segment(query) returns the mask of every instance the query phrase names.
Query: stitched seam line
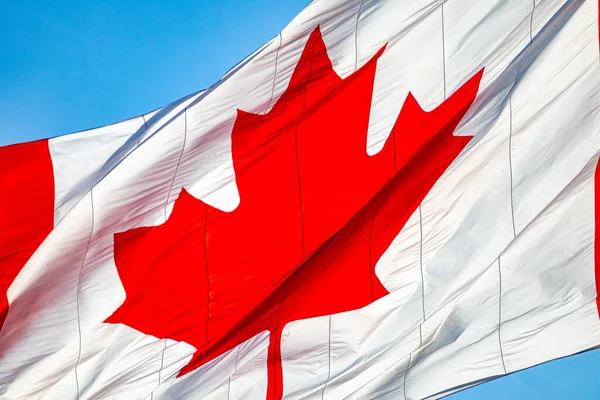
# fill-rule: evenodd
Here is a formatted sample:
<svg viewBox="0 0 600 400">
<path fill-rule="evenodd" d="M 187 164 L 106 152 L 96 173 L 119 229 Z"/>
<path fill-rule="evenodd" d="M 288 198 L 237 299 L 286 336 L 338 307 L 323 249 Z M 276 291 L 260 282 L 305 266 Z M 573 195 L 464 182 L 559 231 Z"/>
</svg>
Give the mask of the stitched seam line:
<svg viewBox="0 0 600 400">
<path fill-rule="evenodd" d="M 373 301 L 375 300 L 374 295 L 373 280 L 373 276 L 372 276 L 374 272 L 372 264 L 371 247 L 372 249 L 372 239 L 374 223 L 377 213 L 378 209 L 373 212 L 369 236 L 368 257 L 368 271 L 370 283 L 371 295 L 371 300 Z"/>
<path fill-rule="evenodd" d="M 174 186 L 174 183 L 181 163 L 185 148 L 187 140 L 187 106 L 184 110 L 184 136 L 183 141 L 177 163 L 174 172 L 167 194 L 167 198 L 165 202 L 164 208 L 164 212 L 165 222 L 167 219 L 167 215 L 166 211 L 169 201 L 171 192 Z"/>
<path fill-rule="evenodd" d="M 166 339 L 163 339 L 164 343 L 164 346 L 162 351 L 161 360 L 161 365 L 158 374 L 159 375 L 158 380 L 158 386 L 152 391 L 150 396 L 151 400 L 155 399 L 154 398 L 154 393 L 158 388 L 161 384 L 162 381 L 161 374 L 164 364 L 164 357 L 167 346 L 167 342 Z"/>
<path fill-rule="evenodd" d="M 240 345 L 238 345 L 235 359 L 234 366 L 234 373 L 237 371 L 238 367 L 237 367 L 239 355 L 241 347 L 241 343 Z M 227 399 L 229 400 L 230 398 L 231 382 L 232 374 L 228 379 L 228 392 Z"/>
<path fill-rule="evenodd" d="M 403 389 L 404 399 L 406 400 L 408 399 L 406 393 L 406 387 L 407 377 L 411 362 L 412 358 L 412 351 L 409 355 L 408 363 L 406 369 L 404 373 L 403 385 Z"/>
<path fill-rule="evenodd" d="M 498 305 L 499 303 L 498 328 L 498 337 L 500 353 L 503 369 L 505 375 L 507 372 L 503 351 L 501 334 L 502 316 L 502 277 L 501 270 L 500 257 L 498 257 L 499 283 L 499 298 Z"/>
<path fill-rule="evenodd" d="M 510 200 L 512 223 L 514 237 L 516 238 L 517 235 L 514 208 L 513 179 L 512 152 L 512 139 L 513 123 L 512 100 L 512 96 L 517 81 L 514 82 L 508 99 L 509 113 L 509 137 L 508 142 L 509 162 L 510 184 Z M 530 41 L 527 51 L 528 53 L 532 47 L 533 37 L 532 31 L 533 27 L 533 18 L 536 7 L 535 0 L 533 0 L 533 6 L 530 15 L 530 27 L 529 31 Z M 516 79 L 520 79 L 520 77 L 522 72 L 523 60 L 518 67 Z"/>
<path fill-rule="evenodd" d="M 281 49 L 282 45 L 282 36 L 281 31 L 278 36 L 279 38 L 279 45 L 276 51 L 275 60 L 275 68 L 272 85 L 271 96 L 264 111 L 265 115 L 271 107 L 271 103 L 273 102 L 274 98 L 276 82 L 276 79 L 278 71 L 279 53 Z"/>
<path fill-rule="evenodd" d="M 328 347 L 328 374 L 327 379 L 324 385 L 321 398 L 323 399 L 324 398 L 324 394 L 327 387 L 327 385 L 331 377 L 331 333 L 332 317 L 333 316 L 329 315 L 329 325 L 328 334 L 329 338 Z"/>
<path fill-rule="evenodd" d="M 446 79 L 446 65 L 445 42 L 445 35 L 444 12 L 444 2 L 442 2 L 441 7 L 441 19 L 442 41 L 442 48 L 443 70 L 443 83 L 444 99 L 445 101 L 447 96 Z"/>
<path fill-rule="evenodd" d="M 163 339 L 164 343 L 164 345 L 161 358 L 161 365 L 159 371 L 159 386 L 162 382 L 161 381 L 161 375 L 164 364 L 164 357 L 167 346 L 167 340 L 165 339 Z"/>
<path fill-rule="evenodd" d="M 514 208 L 513 183 L 513 178 L 512 155 L 512 97 L 512 93 L 508 100 L 509 110 L 509 127 L 508 150 L 509 171 L 510 177 L 510 202 L 513 232 L 515 239 L 517 235 L 516 228 Z"/>
<path fill-rule="evenodd" d="M 355 25 L 355 33 L 354 37 L 355 51 L 355 55 L 354 72 L 356 72 L 358 68 L 358 26 L 362 9 L 364 1 L 365 0 L 361 0 L 359 4 Z"/>
<path fill-rule="evenodd" d="M 298 132 L 300 123 L 305 112 L 306 106 L 306 102 L 307 88 L 311 78 L 312 74 L 312 63 L 314 56 L 314 48 L 315 44 L 313 39 L 311 54 L 311 61 L 309 67 L 309 73 L 304 87 L 303 100 L 303 106 L 300 114 L 296 123 L 295 132 L 295 149 L 297 176 L 297 182 L 299 194 L 301 229 L 302 251 L 303 259 L 306 258 L 305 241 L 305 232 L 304 223 L 303 208 L 302 193 L 300 171 L 299 161 L 298 138 Z"/>
<path fill-rule="evenodd" d="M 85 265 L 87 256 L 94 230 L 95 217 L 93 198 L 93 187 L 90 191 L 91 215 L 91 227 L 90 232 L 86 246 L 82 263 L 79 271 L 77 284 L 76 301 L 77 320 L 78 328 L 79 345 L 78 350 L 78 355 L 74 369 L 75 375 L 77 394 L 77 398 L 80 398 L 80 387 L 78 377 L 77 369 L 79 365 L 81 359 L 82 347 L 82 337 L 81 322 L 79 302 L 81 280 L 83 268 Z"/>
<path fill-rule="evenodd" d="M 536 2 L 537 1 L 533 0 L 533 6 L 530 17 L 530 45 L 533 39 L 532 31 L 533 27 L 533 20 L 534 12 L 536 8 Z"/>
</svg>

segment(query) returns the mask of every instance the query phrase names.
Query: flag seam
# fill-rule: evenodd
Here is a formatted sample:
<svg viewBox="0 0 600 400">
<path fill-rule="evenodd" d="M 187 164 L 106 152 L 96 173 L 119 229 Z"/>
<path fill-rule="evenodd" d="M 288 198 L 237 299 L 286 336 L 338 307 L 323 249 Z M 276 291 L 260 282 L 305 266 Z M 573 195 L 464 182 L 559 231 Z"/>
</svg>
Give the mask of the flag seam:
<svg viewBox="0 0 600 400">
<path fill-rule="evenodd" d="M 443 89 L 444 99 L 445 101 L 447 97 L 446 78 L 446 65 L 445 42 L 445 35 L 444 12 L 444 0 L 441 5 L 441 21 L 442 43 L 442 50 L 443 72 Z"/>
<path fill-rule="evenodd" d="M 512 154 L 512 130 L 513 126 L 512 115 L 512 91 L 509 97 L 508 101 L 509 111 L 509 126 L 508 149 L 509 177 L 510 177 L 510 192 L 509 190 L 510 198 L 511 218 L 512 222 L 513 234 L 513 240 L 517 236 L 515 220 L 514 206 L 513 183 L 513 177 Z"/>
<path fill-rule="evenodd" d="M 271 108 L 271 103 L 273 102 L 275 95 L 276 78 L 277 78 L 279 58 L 279 53 L 283 45 L 282 33 L 281 32 L 278 34 L 279 40 L 279 45 L 277 48 L 275 55 L 275 67 L 272 85 L 271 95 L 266 107 L 264 111 L 264 114 L 268 113 Z"/>
<path fill-rule="evenodd" d="M 231 385 L 232 375 L 236 372 L 237 372 L 238 367 L 237 367 L 239 355 L 241 350 L 241 343 L 237 348 L 236 355 L 234 363 L 234 371 L 228 378 L 228 382 L 227 399 L 229 400 L 230 398 Z"/>
<path fill-rule="evenodd" d="M 404 400 L 407 400 L 406 388 L 407 386 L 407 377 L 409 370 L 412 358 L 412 356 L 413 352 L 410 352 L 409 354 L 407 366 L 404 372 L 403 383 L 403 390 Z"/>
<path fill-rule="evenodd" d="M 328 328 L 328 334 L 329 338 L 328 345 L 328 375 L 326 380 L 321 394 L 321 398 L 324 399 L 324 396 L 327 385 L 331 377 L 331 333 L 332 319 L 332 315 L 329 315 Z"/>
<path fill-rule="evenodd" d="M 499 310 L 498 315 L 498 329 L 497 327 L 498 334 L 498 338 L 500 354 L 503 370 L 505 375 L 507 373 L 504 356 L 502 344 L 501 330 L 502 322 L 502 277 L 500 257 L 499 255 L 497 259 L 498 264 L 499 278 L 499 284 L 498 307 Z"/>
<path fill-rule="evenodd" d="M 75 365 L 74 370 L 76 384 L 77 398 L 81 397 L 77 369 L 81 360 L 82 346 L 82 336 L 81 321 L 79 301 L 79 297 L 81 289 L 81 282 L 82 272 L 86 262 L 86 260 L 94 230 L 95 217 L 93 195 L 93 187 L 90 191 L 91 220 L 91 226 L 81 266 L 80 266 L 78 275 L 76 297 L 77 324 L 78 326 L 78 336 L 79 340 L 78 347 L 78 354 Z"/>
<path fill-rule="evenodd" d="M 358 68 L 358 27 L 361 13 L 364 1 L 365 0 L 360 0 L 355 25 L 354 45 L 355 49 L 355 55 L 354 72 L 356 72 Z"/>
<path fill-rule="evenodd" d="M 164 212 L 165 222 L 167 219 L 167 209 L 172 189 L 173 189 L 177 174 L 182 160 L 186 145 L 187 139 L 187 107 L 185 107 L 183 112 L 184 120 L 184 128 L 183 141 L 176 166 L 173 175 L 169 188 L 167 192 L 167 197 L 164 208 Z"/>
</svg>

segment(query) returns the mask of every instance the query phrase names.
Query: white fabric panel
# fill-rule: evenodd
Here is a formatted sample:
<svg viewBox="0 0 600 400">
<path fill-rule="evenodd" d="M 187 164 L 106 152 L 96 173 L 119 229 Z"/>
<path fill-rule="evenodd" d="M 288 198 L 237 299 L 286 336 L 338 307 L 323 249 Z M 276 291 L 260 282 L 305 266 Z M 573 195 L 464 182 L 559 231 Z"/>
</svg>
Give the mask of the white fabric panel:
<svg viewBox="0 0 600 400">
<path fill-rule="evenodd" d="M 49 140 L 49 145 L 55 174 L 55 224 L 59 223 L 67 212 L 93 187 L 104 164 L 136 131 L 145 129 L 144 117 L 136 117 L 122 122 L 75 134 L 57 137 Z"/>
<path fill-rule="evenodd" d="M 284 382 L 284 397 L 288 399 L 321 398 L 327 382 L 331 374 L 331 364 L 330 338 L 331 316 L 325 316 L 316 318 L 288 323 L 282 332 L 281 347 Z"/>
<path fill-rule="evenodd" d="M 443 3 L 444 19 L 446 93 L 449 97 L 464 81 L 485 66 L 485 74 L 482 80 L 482 90 L 496 78 L 529 43 L 529 29 L 522 29 L 529 26 L 530 14 L 533 8 L 533 0 L 480 1 L 476 2 L 468 0 L 454 0 Z"/>
<path fill-rule="evenodd" d="M 390 295 L 363 309 L 332 316 L 331 357 L 331 377 L 324 393 L 326 398 L 334 399 L 347 397 L 360 398 L 373 389 L 378 390 L 386 384 L 391 384 L 383 391 L 390 392 L 404 391 L 401 382 L 389 381 L 392 371 L 404 370 L 405 357 L 420 345 L 419 331 L 414 329 L 421 321 L 421 311 L 420 290 L 418 285 L 414 285 L 415 292 Z"/>
<path fill-rule="evenodd" d="M 502 277 L 498 260 L 494 260 L 466 289 L 428 318 L 422 326 L 423 347 L 411 354 L 410 371 L 405 381 L 407 398 L 437 398 L 449 393 L 448 388 L 462 387 L 555 358 L 562 357 L 600 344 L 600 323 L 595 302 L 593 251 L 593 174 L 597 160 L 595 158 L 562 196 L 519 236 L 501 257 Z M 378 393 L 383 393 L 404 379 L 404 370 L 398 370 L 388 384 L 377 386 Z M 507 315 L 513 312 L 505 310 L 518 310 L 511 321 Z M 549 294 L 557 304 L 544 300 Z M 498 301 L 501 289 L 503 294 L 501 307 Z M 517 264 L 512 267 L 505 266 L 511 260 Z M 541 305 L 547 308 L 545 314 L 539 311 Z M 502 336 L 497 328 L 502 320 Z M 516 367 L 515 358 L 522 362 Z"/>
<path fill-rule="evenodd" d="M 391 360 L 390 366 L 381 372 L 373 379 L 365 383 L 358 389 L 346 397 L 349 399 L 362 399 L 369 398 L 373 399 L 392 400 L 405 399 L 405 385 L 404 374 L 408 366 L 409 357 L 405 356 L 399 359 Z M 334 400 L 336 397 L 332 397 Z"/>
<path fill-rule="evenodd" d="M 411 216 L 401 231 L 396 237 L 377 263 L 375 269 L 377 276 L 386 288 L 397 296 L 403 292 L 407 295 L 411 295 L 422 292 L 421 267 L 422 259 L 421 236 L 422 214 L 420 206 Z M 422 302 L 422 297 L 420 294 L 419 298 Z"/>
<path fill-rule="evenodd" d="M 280 39 L 274 39 L 238 67 L 240 71 L 227 76 L 190 103 L 187 113 L 187 129 L 185 143 L 179 169 L 169 198 L 174 202 L 181 188 L 185 187 L 189 193 L 209 204 L 224 211 L 232 211 L 239 203 L 239 196 L 235 182 L 231 152 L 231 133 L 238 109 L 251 112 L 262 112 L 268 107 L 273 95 L 273 82 Z"/>
<path fill-rule="evenodd" d="M 533 6 L 528 18 L 523 19 L 518 25 L 513 28 L 510 35 L 506 37 L 506 43 L 495 51 L 488 61 L 492 65 L 485 65 L 485 70 L 478 96 L 455 132 L 456 136 L 470 135 L 474 132 L 486 132 L 492 127 L 508 100 L 509 96 L 515 85 L 521 78 L 523 73 L 537 56 L 563 27 L 581 5 L 582 1 L 563 1 L 548 8 L 544 2 L 540 8 L 537 4 L 534 10 Z M 543 25 L 537 25 L 537 31 L 533 37 L 532 20 L 539 21 L 544 21 Z M 497 34 L 504 35 L 503 31 Z M 536 14 L 540 16 L 535 19 Z"/>
<path fill-rule="evenodd" d="M 175 379 L 173 375 L 153 392 L 153 399 L 170 400 L 205 398 L 214 399 L 225 398 L 232 399 L 265 398 L 267 386 L 267 357 L 269 338 L 269 332 L 262 333 L 232 349 L 226 353 L 183 377 Z"/>
<path fill-rule="evenodd" d="M 447 389 L 503 374 L 504 370 L 501 354 L 498 332 L 499 320 L 499 302 L 500 284 L 498 263 L 494 261 L 478 278 L 455 299 L 425 322 L 422 327 L 423 344 L 420 349 L 412 354 L 409 370 L 406 380 L 406 390 L 407 398 L 418 399 L 446 391 Z"/>
<path fill-rule="evenodd" d="M 369 154 L 373 154 L 381 149 L 392 128 L 407 92 L 411 91 L 425 110 L 430 110 L 439 104 L 478 70 L 485 66 L 479 97 L 489 100 L 475 105 L 474 109 L 485 106 L 486 110 L 498 112 L 498 108 L 504 97 L 501 88 L 514 82 L 514 76 L 505 78 L 504 74 L 512 61 L 526 47 L 529 37 L 528 32 L 527 5 L 522 1 L 515 0 L 498 5 L 493 2 L 455 1 L 451 2 L 403 1 L 399 8 L 396 2 L 377 4 L 362 14 L 370 16 L 361 19 L 359 37 L 379 36 L 382 45 L 389 41 L 386 51 L 378 63 L 367 145 Z M 475 123 L 467 124 L 474 116 L 470 112 L 461 123 L 469 125 L 468 129 L 456 131 L 456 135 L 461 136 L 483 131 L 479 127 L 485 122 L 489 128 L 498 116 L 488 112 L 477 116 Z M 384 26 L 394 30 L 392 37 L 381 35 Z M 360 39 L 358 48 L 368 48 Z M 362 19 L 367 21 L 363 26 Z"/>
<path fill-rule="evenodd" d="M 78 398 L 85 399 L 105 398 L 109 399 L 124 398 L 144 398 L 148 393 L 150 388 L 159 384 L 156 372 L 165 363 L 162 354 L 166 341 L 157 341 L 154 337 L 142 335 L 137 331 L 124 325 L 112 326 L 104 324 L 97 328 L 93 335 L 82 333 L 83 344 L 82 353 L 77 370 L 80 385 Z M 87 344 L 88 339 L 102 338 L 112 335 L 113 339 L 103 352 L 91 350 Z M 174 364 L 180 368 L 184 366 L 189 357 L 184 354 Z M 137 383 L 134 385 L 127 384 L 132 381 Z"/>
<path fill-rule="evenodd" d="M 205 399 L 210 400 L 227 399 L 229 394 L 229 381 L 225 381 L 227 382 L 222 383 L 219 387 L 203 397 Z"/>
<path fill-rule="evenodd" d="M 461 293 L 491 264 L 514 237 L 512 223 L 510 201 L 510 171 L 508 151 L 509 117 L 506 109 L 496 124 L 484 137 L 474 139 L 473 146 L 469 145 L 463 154 L 440 179 L 423 202 L 421 207 L 423 219 L 423 257 L 425 305 L 425 316 L 435 312 Z"/>
<path fill-rule="evenodd" d="M 378 61 L 367 140 L 367 153 L 373 155 L 381 150 L 397 119 L 407 94 L 411 91 L 423 109 L 432 110 L 444 100 L 444 73 L 441 25 L 441 9 L 433 4 L 426 5 L 412 1 L 403 1 L 401 8 L 392 2 L 385 3 L 362 14 L 359 23 L 360 32 L 359 42 L 360 60 L 365 63 L 376 51 L 387 43 L 386 50 Z M 369 43 L 374 42 L 373 38 L 381 38 L 373 45 Z M 381 28 L 388 27 L 387 31 Z"/>
<path fill-rule="evenodd" d="M 589 348 L 600 343 L 600 321 L 595 303 L 596 293 L 594 272 L 594 174 L 597 162 L 595 157 L 586 167 L 541 214 L 536 217 L 500 257 L 502 277 L 502 316 L 501 335 L 508 373 L 552 359 L 566 356 Z M 595 312 L 595 319 L 590 316 L 592 307 Z M 576 317 L 573 313 L 579 314 L 580 318 Z"/>
<path fill-rule="evenodd" d="M 266 396 L 267 384 L 267 374 L 266 370 L 268 349 L 265 341 L 262 342 L 262 350 L 251 340 L 237 347 L 237 362 L 235 366 L 236 370 L 229 379 L 229 399 L 234 399 L 263 398 Z"/>
<path fill-rule="evenodd" d="M 595 111 L 600 100 L 600 84 L 598 62 L 598 39 L 597 2 L 587 1 L 576 12 L 564 27 L 538 56 L 514 91 L 511 99 L 512 115 L 512 139 L 513 191 L 516 232 L 520 232 L 577 174 L 595 153 L 600 143 L 597 134 L 600 115 Z"/>
</svg>

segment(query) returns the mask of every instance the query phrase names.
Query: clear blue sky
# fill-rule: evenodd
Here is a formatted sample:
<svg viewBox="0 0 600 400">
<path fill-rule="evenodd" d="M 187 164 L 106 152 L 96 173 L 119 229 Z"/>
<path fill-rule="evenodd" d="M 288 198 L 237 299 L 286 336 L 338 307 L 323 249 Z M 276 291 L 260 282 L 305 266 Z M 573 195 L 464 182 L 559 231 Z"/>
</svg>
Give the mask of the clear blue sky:
<svg viewBox="0 0 600 400">
<path fill-rule="evenodd" d="M 33 0 L 29 1 L 3 0 L 0 14 L 0 145 L 59 135 L 110 123 L 147 112 L 195 91 L 208 87 L 232 66 L 275 35 L 307 4 L 308 0 L 153 0 L 61 1 Z M 548 363 L 451 396 L 452 400 L 497 399 L 600 399 L 600 350 Z"/>
</svg>

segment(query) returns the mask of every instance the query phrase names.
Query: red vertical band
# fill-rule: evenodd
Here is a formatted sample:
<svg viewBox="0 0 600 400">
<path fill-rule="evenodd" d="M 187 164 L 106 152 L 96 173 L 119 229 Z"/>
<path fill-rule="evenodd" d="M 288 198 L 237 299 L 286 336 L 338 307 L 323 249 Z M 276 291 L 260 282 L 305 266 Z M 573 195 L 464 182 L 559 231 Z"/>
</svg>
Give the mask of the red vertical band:
<svg viewBox="0 0 600 400">
<path fill-rule="evenodd" d="M 8 311 L 7 290 L 30 257 L 53 228 L 54 222 L 54 181 L 52 163 L 47 140 L 0 147 L 0 330 L 4 324 Z"/>
<path fill-rule="evenodd" d="M 600 229 L 598 229 L 600 222 L 600 213 L 599 209 L 600 203 L 600 185 L 599 181 L 600 175 L 600 159 L 596 169 L 594 180 L 595 178 L 595 191 L 594 195 L 595 201 L 595 246 L 594 250 L 595 258 L 595 278 L 597 294 L 597 303 L 599 315 L 600 317 Z M 599 53 L 600 51 L 600 0 L 599 1 L 598 27 Z"/>
<path fill-rule="evenodd" d="M 600 163 L 600 159 L 595 172 L 594 182 L 595 188 L 594 194 L 595 210 L 595 244 L 594 248 L 595 266 L 595 278 L 597 294 L 597 302 L 599 314 L 600 317 L 600 228 Z"/>
</svg>

